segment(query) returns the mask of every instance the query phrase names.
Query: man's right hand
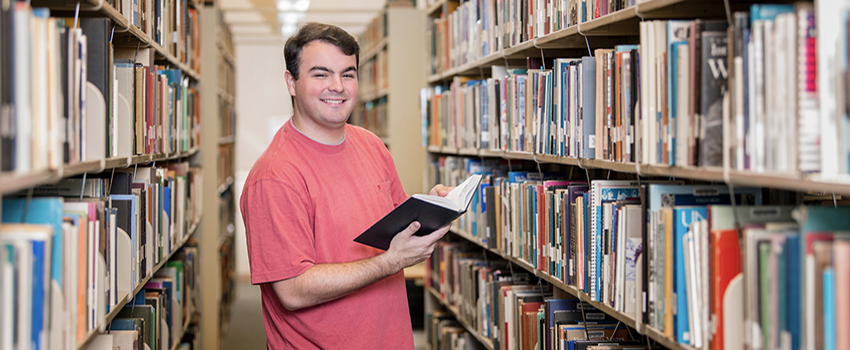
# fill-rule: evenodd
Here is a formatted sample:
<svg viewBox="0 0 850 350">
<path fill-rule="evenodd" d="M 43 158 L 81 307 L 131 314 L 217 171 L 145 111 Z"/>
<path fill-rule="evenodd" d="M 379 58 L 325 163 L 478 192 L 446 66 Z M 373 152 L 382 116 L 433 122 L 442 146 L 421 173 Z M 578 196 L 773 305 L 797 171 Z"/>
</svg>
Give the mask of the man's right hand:
<svg viewBox="0 0 850 350">
<path fill-rule="evenodd" d="M 391 257 L 390 261 L 398 263 L 399 270 L 419 263 L 426 260 L 432 253 L 437 242 L 447 233 L 451 226 L 451 223 L 425 236 L 415 236 L 414 234 L 420 229 L 420 222 L 413 221 L 407 228 L 396 235 L 392 241 L 389 248 L 386 253 Z"/>
</svg>

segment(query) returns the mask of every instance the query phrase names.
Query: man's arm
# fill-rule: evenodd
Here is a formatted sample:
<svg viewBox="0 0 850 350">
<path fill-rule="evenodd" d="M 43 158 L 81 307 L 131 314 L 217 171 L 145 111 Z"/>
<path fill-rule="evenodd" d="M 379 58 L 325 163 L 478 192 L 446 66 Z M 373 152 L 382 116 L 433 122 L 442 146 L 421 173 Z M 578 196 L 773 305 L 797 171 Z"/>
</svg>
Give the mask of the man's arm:
<svg viewBox="0 0 850 350">
<path fill-rule="evenodd" d="M 436 242 L 448 232 L 450 224 L 428 235 L 420 237 L 412 235 L 420 228 L 419 222 L 414 222 L 393 239 L 389 249 L 385 252 L 370 258 L 347 263 L 317 264 L 311 267 L 302 274 L 292 278 L 275 282 L 272 285 L 279 300 L 285 308 L 292 311 L 317 305 L 342 297 L 394 274 L 406 267 L 414 265 L 427 259 L 433 252 Z"/>
</svg>

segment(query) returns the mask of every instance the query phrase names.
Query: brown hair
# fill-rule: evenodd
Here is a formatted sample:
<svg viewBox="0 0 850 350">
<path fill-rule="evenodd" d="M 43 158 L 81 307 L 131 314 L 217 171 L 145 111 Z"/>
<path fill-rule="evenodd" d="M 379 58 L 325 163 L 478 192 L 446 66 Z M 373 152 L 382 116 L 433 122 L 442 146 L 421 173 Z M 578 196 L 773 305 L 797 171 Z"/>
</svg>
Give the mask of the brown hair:
<svg viewBox="0 0 850 350">
<path fill-rule="evenodd" d="M 301 27 L 294 36 L 290 37 L 286 42 L 284 48 L 284 56 L 287 69 L 296 81 L 299 77 L 300 59 L 300 54 L 303 47 L 314 40 L 318 40 L 336 46 L 340 51 L 346 55 L 355 55 L 357 66 L 359 66 L 359 56 L 360 48 L 355 38 L 339 27 L 332 25 L 313 22 L 308 22 Z"/>
</svg>

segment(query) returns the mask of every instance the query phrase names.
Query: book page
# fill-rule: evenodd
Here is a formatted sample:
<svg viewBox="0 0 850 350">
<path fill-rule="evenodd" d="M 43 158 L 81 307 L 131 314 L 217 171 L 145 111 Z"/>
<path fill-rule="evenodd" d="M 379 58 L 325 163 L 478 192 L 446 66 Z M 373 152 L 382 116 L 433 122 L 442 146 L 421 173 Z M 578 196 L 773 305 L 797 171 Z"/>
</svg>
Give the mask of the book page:
<svg viewBox="0 0 850 350">
<path fill-rule="evenodd" d="M 462 211 L 468 206 L 480 182 L 482 176 L 479 174 L 475 174 L 464 180 L 465 181 L 448 193 L 446 197 L 442 197 L 434 195 L 420 194 L 414 194 L 413 197 L 426 202 L 457 211 Z"/>
</svg>

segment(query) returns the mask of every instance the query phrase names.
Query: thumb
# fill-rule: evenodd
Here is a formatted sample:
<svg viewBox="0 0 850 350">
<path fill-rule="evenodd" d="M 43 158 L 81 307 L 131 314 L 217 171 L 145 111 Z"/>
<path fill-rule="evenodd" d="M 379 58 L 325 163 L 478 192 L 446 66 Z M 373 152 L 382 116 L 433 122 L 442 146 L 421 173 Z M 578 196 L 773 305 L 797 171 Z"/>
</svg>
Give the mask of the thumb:
<svg viewBox="0 0 850 350">
<path fill-rule="evenodd" d="M 414 221 L 406 228 L 397 235 L 399 235 L 405 237 L 409 237 L 413 236 L 414 233 L 418 231 L 421 226 L 421 225 L 418 221 Z"/>
</svg>

